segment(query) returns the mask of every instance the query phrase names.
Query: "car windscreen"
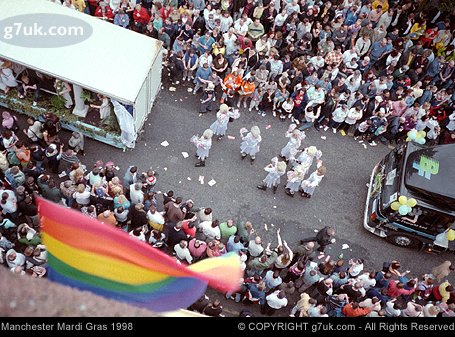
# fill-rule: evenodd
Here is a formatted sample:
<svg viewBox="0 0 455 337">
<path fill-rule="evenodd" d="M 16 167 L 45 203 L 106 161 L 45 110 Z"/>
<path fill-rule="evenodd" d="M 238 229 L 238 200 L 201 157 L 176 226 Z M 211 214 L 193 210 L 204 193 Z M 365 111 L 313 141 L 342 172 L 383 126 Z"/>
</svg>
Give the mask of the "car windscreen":
<svg viewBox="0 0 455 337">
<path fill-rule="evenodd" d="M 400 147 L 396 149 L 387 155 L 384 161 L 384 166 L 381 197 L 382 205 L 383 210 L 389 207 L 392 202 L 398 199 L 398 195 L 400 186 L 400 178 L 402 174 L 403 162 L 403 155 L 404 149 Z"/>
</svg>

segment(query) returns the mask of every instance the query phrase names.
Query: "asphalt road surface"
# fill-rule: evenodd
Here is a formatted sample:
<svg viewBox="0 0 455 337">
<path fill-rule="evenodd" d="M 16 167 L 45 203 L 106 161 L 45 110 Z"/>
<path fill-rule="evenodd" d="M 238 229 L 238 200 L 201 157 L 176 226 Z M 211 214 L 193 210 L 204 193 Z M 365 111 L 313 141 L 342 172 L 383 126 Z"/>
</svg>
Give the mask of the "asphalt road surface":
<svg viewBox="0 0 455 337">
<path fill-rule="evenodd" d="M 265 192 L 255 188 L 267 175 L 263 169 L 287 142 L 285 134 L 290 122 L 282 122 L 270 115 L 263 117 L 242 107 L 240 118 L 229 124 L 227 134 L 234 136 L 235 140 L 225 138 L 219 142 L 214 139 L 206 167 L 196 169 L 195 147 L 190 142 L 191 136 L 202 133 L 216 119 L 214 111 L 199 117 L 199 96 L 188 92 L 189 83 L 179 84 L 178 91 L 170 91 L 167 83 L 163 88 L 134 150 L 125 152 L 92 140 L 87 140 L 86 150 L 87 156 L 81 159 L 88 165 L 99 159 L 105 161 L 112 160 L 121 168 L 118 176 L 122 177 L 128 166 L 133 164 L 143 171 L 151 167 L 159 172 L 157 189 L 163 191 L 173 190 L 177 196 L 182 196 L 184 200 L 192 198 L 196 207 L 202 206 L 214 208 L 214 217 L 222 221 L 232 218 L 236 221 L 250 220 L 265 244 L 272 241 L 272 247 L 277 245 L 276 229 L 281 227 L 281 235 L 292 248 L 300 239 L 315 235 L 314 231 L 328 225 L 334 226 L 337 231 L 335 244 L 329 246 L 325 253 L 334 257 L 343 254 L 343 258 L 361 257 L 365 259 L 365 270 L 380 270 L 383 262 L 395 259 L 401 261 L 403 270 L 411 270 L 414 277 L 431 271 L 431 267 L 453 257 L 448 254 L 438 256 L 394 246 L 364 230 L 362 225 L 367 186 L 372 168 L 390 149 L 380 144 L 376 147 L 365 148 L 351 137 L 321 131 L 311 128 L 306 131 L 307 136 L 302 144 L 306 147 L 312 145 L 323 151 L 322 159 L 327 169 L 327 174 L 311 199 L 302 198 L 299 194 L 292 198 L 284 194 L 284 186 L 280 187 L 275 196 L 270 189 Z M 240 161 L 240 144 L 239 129 L 243 127 L 249 128 L 257 124 L 263 133 L 260 151 L 252 166 L 248 159 Z M 241 309 L 241 305 L 224 300 L 228 315 L 236 315 Z M 207 184 L 212 179 L 217 182 L 212 188 Z M 201 175 L 205 177 L 203 186 L 198 180 Z M 170 144 L 166 147 L 160 145 L 164 140 Z M 181 152 L 187 152 L 190 156 L 185 159 Z M 347 244 L 349 248 L 342 250 L 342 244 Z M 288 315 L 287 309 L 279 315 Z M 221 293 L 213 296 L 222 297 Z"/>
</svg>

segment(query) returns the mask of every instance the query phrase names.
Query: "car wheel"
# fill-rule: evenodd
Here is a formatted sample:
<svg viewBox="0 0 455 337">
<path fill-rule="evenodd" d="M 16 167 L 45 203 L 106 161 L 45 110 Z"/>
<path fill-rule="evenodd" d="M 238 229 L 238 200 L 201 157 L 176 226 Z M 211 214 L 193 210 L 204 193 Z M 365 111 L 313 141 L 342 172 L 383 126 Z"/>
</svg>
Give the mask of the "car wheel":
<svg viewBox="0 0 455 337">
<path fill-rule="evenodd" d="M 407 248 L 415 248 L 419 247 L 422 243 L 421 241 L 408 235 L 404 234 L 394 234 L 388 236 L 387 239 L 389 242 L 397 246 Z"/>
</svg>

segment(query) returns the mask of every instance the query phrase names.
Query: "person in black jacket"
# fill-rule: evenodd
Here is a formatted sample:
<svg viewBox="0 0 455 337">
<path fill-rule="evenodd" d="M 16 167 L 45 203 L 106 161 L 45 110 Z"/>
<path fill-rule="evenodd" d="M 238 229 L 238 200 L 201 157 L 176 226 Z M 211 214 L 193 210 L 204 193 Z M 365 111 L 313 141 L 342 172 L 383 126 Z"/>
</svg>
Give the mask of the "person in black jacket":
<svg viewBox="0 0 455 337">
<path fill-rule="evenodd" d="M 330 244 L 335 242 L 334 236 L 335 234 L 335 230 L 333 227 L 327 226 L 320 230 L 319 230 L 315 237 L 307 238 L 300 241 L 301 244 L 308 242 L 316 242 L 320 245 L 319 246 L 317 250 L 321 252 L 324 252 L 326 246 Z"/>
</svg>

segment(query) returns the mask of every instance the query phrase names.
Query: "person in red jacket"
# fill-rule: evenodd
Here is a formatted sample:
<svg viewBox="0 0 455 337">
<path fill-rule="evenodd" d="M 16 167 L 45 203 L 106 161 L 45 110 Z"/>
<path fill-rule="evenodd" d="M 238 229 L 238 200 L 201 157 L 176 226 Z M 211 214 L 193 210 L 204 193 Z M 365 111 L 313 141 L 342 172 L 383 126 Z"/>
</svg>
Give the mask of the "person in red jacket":
<svg viewBox="0 0 455 337">
<path fill-rule="evenodd" d="M 413 293 L 416 289 L 416 283 L 414 283 L 414 287 L 410 289 L 405 289 L 405 284 L 401 282 L 399 282 L 395 280 L 391 280 L 388 287 L 387 292 L 387 296 L 392 297 L 390 298 L 395 298 L 401 295 L 409 295 Z"/>
<path fill-rule="evenodd" d="M 147 25 L 149 22 L 151 17 L 150 16 L 147 10 L 139 4 L 135 7 L 133 14 L 133 15 L 135 27 L 138 31 L 141 31 L 143 27 Z"/>
<path fill-rule="evenodd" d="M 110 21 L 114 19 L 114 15 L 111 9 L 107 4 L 105 1 L 101 1 L 100 0 L 99 5 L 95 12 L 95 16 L 103 20 Z"/>
<path fill-rule="evenodd" d="M 371 308 L 361 308 L 357 302 L 352 302 L 345 305 L 342 310 L 343 315 L 347 317 L 356 317 L 365 316 L 371 312 Z"/>
</svg>

